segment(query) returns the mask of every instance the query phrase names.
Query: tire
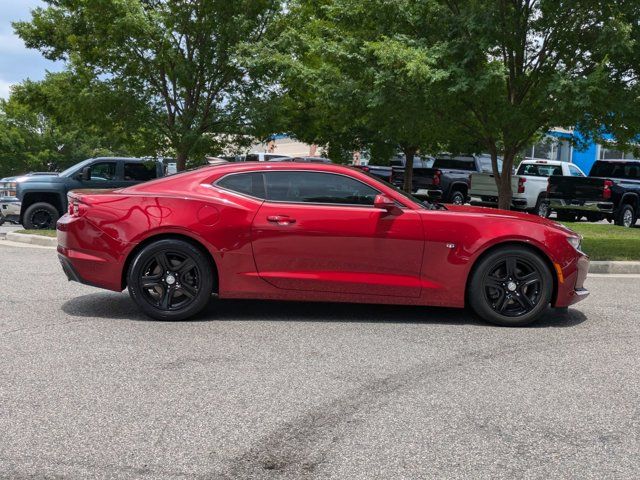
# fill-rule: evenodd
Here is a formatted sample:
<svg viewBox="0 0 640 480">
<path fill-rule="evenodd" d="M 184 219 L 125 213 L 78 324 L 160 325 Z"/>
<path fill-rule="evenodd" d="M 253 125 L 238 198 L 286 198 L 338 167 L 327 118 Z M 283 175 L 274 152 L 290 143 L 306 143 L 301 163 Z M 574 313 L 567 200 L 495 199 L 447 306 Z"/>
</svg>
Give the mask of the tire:
<svg viewBox="0 0 640 480">
<path fill-rule="evenodd" d="M 577 218 L 576 214 L 572 212 L 561 211 L 557 211 L 557 217 L 558 221 L 570 222 L 574 222 L 578 219 Z"/>
<path fill-rule="evenodd" d="M 534 211 L 535 214 L 539 216 L 544 218 L 548 218 L 550 216 L 551 210 L 548 202 L 546 201 L 542 198 L 540 198 L 537 202 Z"/>
<path fill-rule="evenodd" d="M 464 194 L 464 193 L 459 190 L 453 190 L 451 194 L 450 202 L 451 204 L 460 205 L 464 205 L 466 198 Z"/>
<path fill-rule="evenodd" d="M 628 228 L 633 227 L 637 221 L 636 213 L 632 205 L 628 204 L 621 205 L 615 218 L 615 225 L 622 226 Z"/>
<path fill-rule="evenodd" d="M 209 260 L 201 250 L 187 241 L 175 239 L 163 239 L 150 244 L 137 253 L 128 270 L 127 279 L 129 294 L 143 312 L 150 317 L 158 320 L 177 321 L 186 319 L 195 315 L 205 308 L 213 291 L 214 283 L 214 273 Z"/>
<path fill-rule="evenodd" d="M 55 229 L 57 221 L 59 218 L 59 211 L 52 205 L 45 202 L 39 202 L 31 205 L 25 211 L 23 218 L 23 226 L 27 229 Z"/>
<path fill-rule="evenodd" d="M 551 271 L 540 255 L 524 247 L 510 246 L 496 249 L 480 260 L 474 269 L 469 283 L 468 300 L 475 313 L 487 322 L 503 326 L 523 326 L 538 320 L 550 303 L 553 289 L 553 279 Z"/>
</svg>

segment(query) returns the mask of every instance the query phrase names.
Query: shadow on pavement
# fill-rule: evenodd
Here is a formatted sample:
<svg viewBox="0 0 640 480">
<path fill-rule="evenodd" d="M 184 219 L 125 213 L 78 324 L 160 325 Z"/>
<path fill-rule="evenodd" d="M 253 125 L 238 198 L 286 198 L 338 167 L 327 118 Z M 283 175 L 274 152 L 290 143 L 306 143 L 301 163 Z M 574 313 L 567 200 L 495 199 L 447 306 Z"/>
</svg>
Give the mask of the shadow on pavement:
<svg viewBox="0 0 640 480">
<path fill-rule="evenodd" d="M 212 299 L 207 308 L 200 314 L 193 318 L 190 322 L 220 321 L 264 321 L 355 322 L 418 323 L 474 325 L 492 327 L 467 310 L 461 309 L 430 307 L 339 303 L 291 302 L 252 300 L 218 300 Z M 62 304 L 62 311 L 72 316 L 134 320 L 139 321 L 155 321 L 142 314 L 127 294 L 105 292 L 79 296 Z M 580 311 L 572 309 L 564 313 L 549 308 L 541 320 L 527 328 L 570 327 L 578 325 L 588 318 Z"/>
</svg>

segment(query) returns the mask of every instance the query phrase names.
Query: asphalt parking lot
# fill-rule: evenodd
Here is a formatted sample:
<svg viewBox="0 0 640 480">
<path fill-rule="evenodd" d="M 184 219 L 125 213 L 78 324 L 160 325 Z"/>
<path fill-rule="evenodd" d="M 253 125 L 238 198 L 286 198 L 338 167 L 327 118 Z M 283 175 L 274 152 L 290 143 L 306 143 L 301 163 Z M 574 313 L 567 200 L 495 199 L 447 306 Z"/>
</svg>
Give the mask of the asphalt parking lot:
<svg viewBox="0 0 640 480">
<path fill-rule="evenodd" d="M 510 329 L 489 326 L 458 310 L 356 305 L 217 301 L 195 321 L 168 324 L 142 318 L 126 294 L 111 293 L 67 282 L 52 249 L 10 246 L 0 240 L 2 275 L 0 298 L 0 478 L 421 478 L 635 478 L 640 470 L 640 346 L 640 276 L 593 276 L 586 282 L 593 295 L 566 315 L 552 311 L 533 328 Z"/>
</svg>

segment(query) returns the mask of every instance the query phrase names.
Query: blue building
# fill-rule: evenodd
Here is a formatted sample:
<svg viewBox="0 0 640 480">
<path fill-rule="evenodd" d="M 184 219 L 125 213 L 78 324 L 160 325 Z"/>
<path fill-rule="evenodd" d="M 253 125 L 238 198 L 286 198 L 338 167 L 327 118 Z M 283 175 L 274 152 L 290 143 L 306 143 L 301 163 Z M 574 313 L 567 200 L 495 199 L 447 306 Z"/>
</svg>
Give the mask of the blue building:
<svg viewBox="0 0 640 480">
<path fill-rule="evenodd" d="M 633 155 L 633 153 L 616 150 L 613 146 L 606 143 L 601 144 L 593 142 L 586 142 L 586 146 L 579 148 L 573 145 L 574 141 L 578 140 L 583 144 L 585 143 L 579 132 L 557 128 L 549 131 L 547 135 L 537 143 L 526 148 L 523 152 L 525 159 L 539 159 L 560 160 L 570 162 L 575 164 L 587 174 L 588 174 L 594 162 L 600 159 L 634 159 L 639 157 Z"/>
</svg>

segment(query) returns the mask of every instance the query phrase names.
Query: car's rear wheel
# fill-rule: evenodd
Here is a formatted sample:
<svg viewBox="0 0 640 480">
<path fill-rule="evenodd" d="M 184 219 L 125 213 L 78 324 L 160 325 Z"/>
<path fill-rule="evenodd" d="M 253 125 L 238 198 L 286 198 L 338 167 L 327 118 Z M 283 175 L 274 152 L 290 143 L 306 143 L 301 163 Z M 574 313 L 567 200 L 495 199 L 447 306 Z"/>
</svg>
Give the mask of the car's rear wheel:
<svg viewBox="0 0 640 480">
<path fill-rule="evenodd" d="M 207 305 L 213 289 L 214 277 L 210 263 L 202 251 L 187 241 L 175 239 L 163 239 L 148 245 L 137 254 L 132 262 L 128 272 L 127 281 L 130 295 L 146 315 L 159 320 L 181 320 L 186 319 L 198 313 Z"/>
<path fill-rule="evenodd" d="M 469 286 L 468 298 L 470 305 L 479 316 L 488 322 L 504 326 L 521 326 L 537 321 L 550 303 L 553 289 L 553 277 L 545 261 L 536 253 L 526 248 L 514 246 L 510 246 L 494 250 L 481 260 L 474 270 Z"/>
<path fill-rule="evenodd" d="M 26 209 L 23 219 L 23 224 L 26 229 L 56 229 L 56 223 L 59 217 L 59 211 L 52 205 L 45 202 L 39 202 L 33 204 Z"/>
</svg>

